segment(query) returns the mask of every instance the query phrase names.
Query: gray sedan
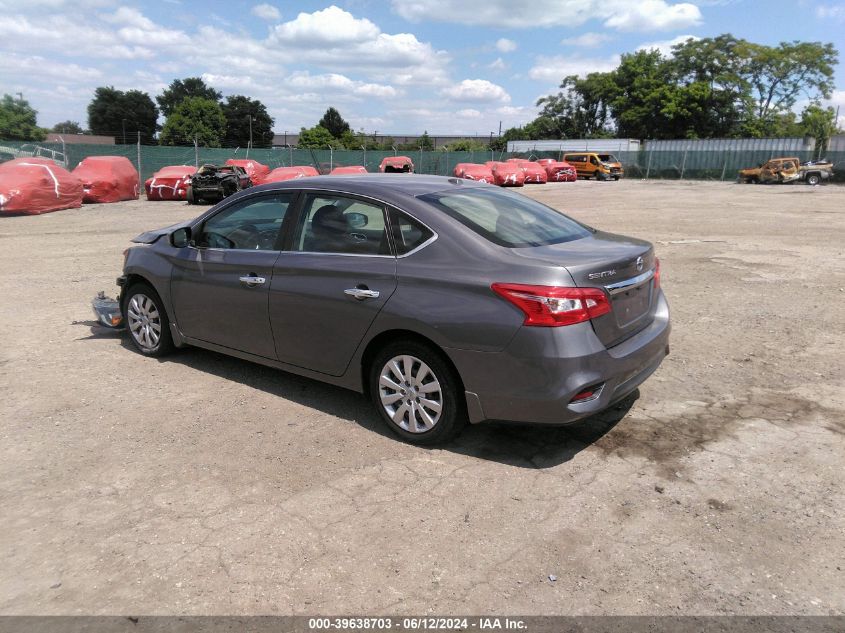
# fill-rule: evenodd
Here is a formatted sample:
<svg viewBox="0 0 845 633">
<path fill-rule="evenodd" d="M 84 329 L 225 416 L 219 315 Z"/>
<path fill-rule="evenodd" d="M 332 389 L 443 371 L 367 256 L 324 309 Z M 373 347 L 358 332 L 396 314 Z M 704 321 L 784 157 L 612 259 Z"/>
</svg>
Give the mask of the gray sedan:
<svg viewBox="0 0 845 633">
<path fill-rule="evenodd" d="M 138 236 L 126 253 L 119 302 L 132 343 L 142 355 L 163 356 L 177 347 L 198 346 L 366 393 L 391 431 L 412 443 L 427 444 L 449 440 L 465 425 L 492 419 L 561 425 L 595 414 L 628 395 L 657 368 L 668 352 L 669 310 L 659 284 L 659 263 L 649 242 L 598 231 L 528 198 L 492 186 L 459 179 L 409 175 L 324 176 L 264 185 L 231 196 L 194 220 Z"/>
</svg>

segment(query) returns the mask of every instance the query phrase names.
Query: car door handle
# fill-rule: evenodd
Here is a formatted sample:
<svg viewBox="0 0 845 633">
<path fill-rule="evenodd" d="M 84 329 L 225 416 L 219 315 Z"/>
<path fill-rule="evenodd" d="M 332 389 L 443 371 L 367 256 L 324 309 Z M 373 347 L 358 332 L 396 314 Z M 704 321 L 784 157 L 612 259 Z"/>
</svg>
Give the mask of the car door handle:
<svg viewBox="0 0 845 633">
<path fill-rule="evenodd" d="M 260 277 L 253 274 L 248 275 L 239 277 L 239 281 L 249 287 L 254 287 L 263 284 L 267 281 L 264 277 Z"/>
<path fill-rule="evenodd" d="M 360 288 L 352 288 L 344 290 L 344 294 L 354 297 L 355 299 L 362 300 L 372 298 L 378 298 L 380 294 L 379 291 L 372 290 Z"/>
</svg>

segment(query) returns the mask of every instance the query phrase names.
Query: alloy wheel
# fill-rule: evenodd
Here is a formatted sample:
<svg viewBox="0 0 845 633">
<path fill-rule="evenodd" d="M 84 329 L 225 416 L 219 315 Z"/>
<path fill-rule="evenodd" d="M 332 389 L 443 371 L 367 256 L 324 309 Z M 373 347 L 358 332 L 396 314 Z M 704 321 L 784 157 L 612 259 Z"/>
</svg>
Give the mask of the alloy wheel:
<svg viewBox="0 0 845 633">
<path fill-rule="evenodd" d="M 400 355 L 392 358 L 384 365 L 379 376 L 379 395 L 380 401 L 389 418 L 402 430 L 412 433 L 424 433 L 430 431 L 440 420 L 443 410 L 443 393 L 441 384 L 431 368 L 419 358 L 409 355 Z"/>
<path fill-rule="evenodd" d="M 154 351 L 159 344 L 161 337 L 161 320 L 159 311 L 154 301 L 144 294 L 139 293 L 132 296 L 127 309 L 127 316 L 130 333 L 137 344 L 146 351 Z"/>
</svg>

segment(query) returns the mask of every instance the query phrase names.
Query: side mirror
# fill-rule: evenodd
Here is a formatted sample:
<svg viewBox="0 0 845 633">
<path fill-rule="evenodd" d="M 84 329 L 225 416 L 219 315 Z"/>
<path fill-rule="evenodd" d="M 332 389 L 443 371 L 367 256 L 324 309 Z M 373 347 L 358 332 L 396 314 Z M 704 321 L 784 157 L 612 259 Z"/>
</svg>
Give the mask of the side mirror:
<svg viewBox="0 0 845 633">
<path fill-rule="evenodd" d="M 368 225 L 368 218 L 365 214 L 354 212 L 346 214 L 347 223 L 350 228 L 358 229 L 363 228 Z"/>
<path fill-rule="evenodd" d="M 170 242 L 173 247 L 180 248 L 184 248 L 189 245 L 191 238 L 191 229 L 188 227 L 184 227 L 176 230 L 170 234 Z"/>
</svg>

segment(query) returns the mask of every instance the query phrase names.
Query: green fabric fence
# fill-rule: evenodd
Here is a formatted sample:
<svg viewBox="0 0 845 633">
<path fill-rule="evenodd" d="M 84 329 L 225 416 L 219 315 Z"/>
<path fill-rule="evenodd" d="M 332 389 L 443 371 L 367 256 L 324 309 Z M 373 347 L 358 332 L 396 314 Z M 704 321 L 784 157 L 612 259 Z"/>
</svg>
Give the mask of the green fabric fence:
<svg viewBox="0 0 845 633">
<path fill-rule="evenodd" d="M 253 149 L 248 152 L 244 149 L 122 145 L 41 143 L 37 144 L 0 140 L 0 162 L 21 154 L 51 156 L 50 152 L 64 152 L 69 170 L 74 168 L 86 156 L 111 155 L 125 156 L 138 167 L 143 181 L 163 166 L 185 164 L 189 165 L 220 164 L 231 158 L 255 160 L 272 168 L 296 165 L 310 165 L 327 174 L 333 167 L 363 165 L 369 172 L 376 172 L 382 159 L 395 154 L 391 151 L 333 150 L 314 150 L 294 148 Z M 635 152 L 618 152 L 614 155 L 622 162 L 627 178 L 647 179 L 735 180 L 739 169 L 756 166 L 778 155 L 768 150 L 714 151 L 654 151 L 642 150 Z M 443 175 L 451 175 L 456 164 L 463 162 L 475 163 L 519 157 L 530 159 L 563 157 L 561 151 L 518 153 L 485 151 L 467 152 L 451 152 L 441 149 L 436 151 L 398 152 L 413 159 L 416 173 Z M 834 163 L 834 181 L 845 182 L 845 152 L 831 152 L 823 156 Z M 816 152 L 790 152 L 803 162 L 817 157 Z"/>
</svg>

